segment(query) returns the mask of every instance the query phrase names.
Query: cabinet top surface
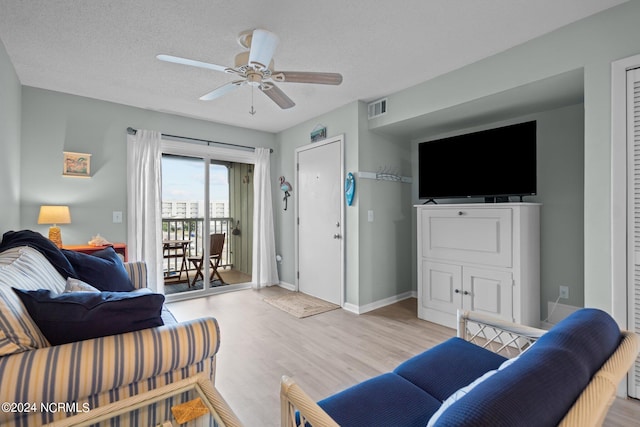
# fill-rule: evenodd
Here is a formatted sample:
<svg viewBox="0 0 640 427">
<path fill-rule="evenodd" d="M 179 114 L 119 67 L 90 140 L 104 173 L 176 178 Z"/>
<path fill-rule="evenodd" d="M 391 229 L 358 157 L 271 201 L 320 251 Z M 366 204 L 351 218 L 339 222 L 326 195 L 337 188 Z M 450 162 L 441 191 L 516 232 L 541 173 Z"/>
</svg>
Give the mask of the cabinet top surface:
<svg viewBox="0 0 640 427">
<path fill-rule="evenodd" d="M 123 248 L 127 245 L 124 243 L 112 243 L 108 245 L 103 245 L 97 246 L 85 244 L 86 245 L 63 245 L 62 249 L 75 250 L 89 250 L 93 249 L 98 250 L 104 249 L 110 246 L 114 247 L 115 248 Z"/>
<path fill-rule="evenodd" d="M 438 204 L 417 204 L 413 206 L 416 208 L 426 208 L 430 209 L 439 208 L 468 208 L 491 209 L 506 208 L 522 206 L 525 207 L 538 207 L 542 205 L 541 203 L 517 202 L 507 202 L 503 203 L 460 203 Z"/>
</svg>

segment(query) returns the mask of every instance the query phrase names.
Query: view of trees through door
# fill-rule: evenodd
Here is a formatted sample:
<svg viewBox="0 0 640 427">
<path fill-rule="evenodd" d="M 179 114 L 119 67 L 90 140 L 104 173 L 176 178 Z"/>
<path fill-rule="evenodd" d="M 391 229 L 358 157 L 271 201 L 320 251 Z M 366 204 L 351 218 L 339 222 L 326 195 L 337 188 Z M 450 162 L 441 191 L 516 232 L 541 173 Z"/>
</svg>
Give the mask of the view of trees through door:
<svg viewBox="0 0 640 427">
<path fill-rule="evenodd" d="M 163 263 L 165 294 L 172 294 L 213 288 L 251 281 L 253 206 L 253 164 L 217 161 L 213 159 L 162 154 L 162 207 Z"/>
</svg>

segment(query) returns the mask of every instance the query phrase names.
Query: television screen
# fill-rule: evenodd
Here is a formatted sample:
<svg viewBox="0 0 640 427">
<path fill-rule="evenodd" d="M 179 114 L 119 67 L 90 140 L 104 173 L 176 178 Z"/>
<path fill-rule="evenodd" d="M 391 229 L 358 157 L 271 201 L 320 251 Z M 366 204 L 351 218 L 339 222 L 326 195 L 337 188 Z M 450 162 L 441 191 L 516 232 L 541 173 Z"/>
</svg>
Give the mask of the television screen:
<svg viewBox="0 0 640 427">
<path fill-rule="evenodd" d="M 419 143 L 419 199 L 486 197 L 485 198 L 532 195 L 536 194 L 536 121 L 523 123 L 431 141 Z"/>
</svg>

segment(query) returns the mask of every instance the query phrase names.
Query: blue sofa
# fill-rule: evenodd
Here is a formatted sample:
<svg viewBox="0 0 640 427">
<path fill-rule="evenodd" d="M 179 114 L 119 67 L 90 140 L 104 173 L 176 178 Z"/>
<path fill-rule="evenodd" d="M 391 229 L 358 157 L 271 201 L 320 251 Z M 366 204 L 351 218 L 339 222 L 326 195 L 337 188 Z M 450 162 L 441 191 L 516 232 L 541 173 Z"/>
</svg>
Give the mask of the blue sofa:
<svg viewBox="0 0 640 427">
<path fill-rule="evenodd" d="M 565 319 L 548 332 L 500 321 L 492 321 L 480 316 L 475 332 L 470 334 L 466 320 L 462 322 L 457 336 L 404 362 L 394 370 L 363 382 L 315 403 L 289 378 L 283 377 L 281 391 L 283 426 L 311 425 L 316 426 L 438 426 L 546 426 L 567 425 L 584 426 L 602 424 L 618 383 L 626 373 L 638 353 L 638 335 L 622 331 L 607 313 L 594 309 L 581 309 Z M 515 358 L 509 359 L 490 350 L 490 346 L 481 337 L 495 337 L 499 330 L 506 330 L 513 334 L 500 349 L 501 353 L 522 347 L 525 351 Z M 518 336 L 527 336 L 534 345 L 525 345 Z M 483 345 L 470 342 L 462 338 L 469 338 Z"/>
</svg>

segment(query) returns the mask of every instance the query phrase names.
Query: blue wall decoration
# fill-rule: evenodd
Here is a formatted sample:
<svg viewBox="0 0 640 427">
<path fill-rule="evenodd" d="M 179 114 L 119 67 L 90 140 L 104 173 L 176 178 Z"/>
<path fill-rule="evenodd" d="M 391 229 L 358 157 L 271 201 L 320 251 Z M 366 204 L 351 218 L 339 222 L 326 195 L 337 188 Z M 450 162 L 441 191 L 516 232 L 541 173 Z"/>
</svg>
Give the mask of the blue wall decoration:
<svg viewBox="0 0 640 427">
<path fill-rule="evenodd" d="M 355 192 L 355 180 L 354 175 L 350 172 L 349 171 L 345 180 L 345 194 L 347 205 L 350 206 L 352 205 Z"/>
</svg>

